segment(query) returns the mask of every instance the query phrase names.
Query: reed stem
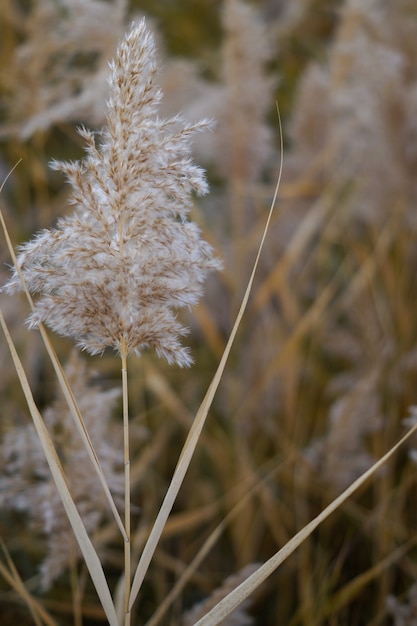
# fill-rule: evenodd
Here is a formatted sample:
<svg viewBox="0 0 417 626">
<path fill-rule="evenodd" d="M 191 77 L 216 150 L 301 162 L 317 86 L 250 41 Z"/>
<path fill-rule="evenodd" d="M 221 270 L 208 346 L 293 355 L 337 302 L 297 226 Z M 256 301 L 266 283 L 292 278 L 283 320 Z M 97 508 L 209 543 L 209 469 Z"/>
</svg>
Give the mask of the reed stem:
<svg viewBox="0 0 417 626">
<path fill-rule="evenodd" d="M 131 505 L 130 466 L 129 433 L 128 389 L 127 364 L 127 352 L 124 340 L 123 339 L 121 356 L 122 362 L 122 388 L 123 410 L 124 455 L 124 487 L 125 521 L 125 527 L 126 535 L 124 543 L 124 564 L 125 586 L 125 626 L 130 626 L 130 611 L 129 607 L 130 595 L 131 573 Z"/>
</svg>

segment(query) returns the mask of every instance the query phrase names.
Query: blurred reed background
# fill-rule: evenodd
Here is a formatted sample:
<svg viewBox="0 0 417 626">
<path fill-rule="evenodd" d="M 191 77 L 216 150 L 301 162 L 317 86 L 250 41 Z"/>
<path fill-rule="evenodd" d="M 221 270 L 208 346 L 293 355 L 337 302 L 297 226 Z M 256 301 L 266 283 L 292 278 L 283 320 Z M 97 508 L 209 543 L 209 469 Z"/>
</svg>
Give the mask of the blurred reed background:
<svg viewBox="0 0 417 626">
<path fill-rule="evenodd" d="M 136 552 L 140 552 L 167 488 L 192 419 L 211 380 L 233 324 L 257 250 L 276 183 L 280 159 L 277 102 L 283 119 L 284 171 L 277 204 L 249 305 L 197 450 L 147 576 L 137 609 L 137 625 L 149 620 L 212 532 L 218 535 L 204 559 L 158 623 L 189 626 L 198 619 L 196 604 L 216 597 L 276 551 L 403 435 L 417 405 L 417 325 L 415 311 L 417 272 L 417 4 L 412 0 L 196 0 L 177 3 L 117 0 L 0 0 L 0 183 L 22 158 L 1 194 L 0 203 L 15 245 L 68 212 L 68 185 L 47 166 L 50 159 L 81 159 L 84 149 L 75 127 L 100 128 L 104 121 L 107 63 L 133 18 L 145 16 L 156 37 L 164 96 L 161 115 L 181 113 L 192 122 L 207 116 L 217 121 L 214 130 L 194 139 L 194 159 L 207 170 L 211 193 L 196 201 L 193 216 L 225 265 L 221 274 L 210 276 L 204 299 L 193 313 L 182 316 L 191 330 L 186 339 L 196 363 L 188 370 L 170 367 L 149 352 L 130 360 L 130 407 L 132 434 L 132 496 Z M 271 626 L 410 626 L 417 623 L 417 456 L 415 439 L 319 528 L 224 624 Z M 75 569 L 82 583 L 81 614 L 85 626 L 107 622 L 74 547 L 35 437 L 6 344 L 0 340 L 0 401 L 1 411 L 0 536 L 29 592 L 47 611 L 51 624 L 74 624 L 71 582 Z M 113 586 L 123 568 L 123 551 L 116 539 L 117 531 L 85 472 L 71 435 L 56 417 L 64 414 L 53 373 L 37 332 L 25 329 L 28 306 L 23 297 L 2 295 L 0 300 L 39 406 L 45 410 L 65 467 L 74 477 L 76 499 L 87 519 Z M 53 336 L 54 345 L 88 417 L 115 493 L 120 492 L 119 424 L 119 361 L 107 351 L 101 358 L 73 352 L 72 342 Z M 18 592 L 12 590 L 4 572 L 8 559 L 3 555 L 0 582 L 1 625 L 35 623 Z M 11 261 L 5 243 L 0 244 L 0 277 L 6 282 Z"/>
</svg>

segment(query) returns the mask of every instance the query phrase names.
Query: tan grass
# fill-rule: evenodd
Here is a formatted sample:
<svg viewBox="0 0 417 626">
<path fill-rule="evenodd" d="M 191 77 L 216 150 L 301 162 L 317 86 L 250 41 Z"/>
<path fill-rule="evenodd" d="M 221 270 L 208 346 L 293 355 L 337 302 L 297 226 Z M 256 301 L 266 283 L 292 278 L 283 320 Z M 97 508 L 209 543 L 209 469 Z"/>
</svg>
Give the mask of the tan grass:
<svg viewBox="0 0 417 626">
<path fill-rule="evenodd" d="M 405 444 L 411 436 L 417 432 L 417 424 L 409 430 L 405 436 L 368 470 L 355 481 L 339 496 L 328 505 L 318 516 L 305 526 L 284 546 L 273 556 L 235 589 L 231 592 L 203 617 L 194 626 L 214 626 L 219 623 L 229 614 L 279 567 L 311 534 L 319 526 L 352 495 Z"/>
<path fill-rule="evenodd" d="M 0 572 L 2 577 L 10 584 L 11 588 L 15 590 L 16 594 L 27 604 L 35 625 L 38 626 L 57 626 L 57 622 L 53 618 L 43 607 L 41 603 L 36 598 L 30 594 L 15 565 L 2 539 L 0 541 L 0 545 L 6 560 L 6 565 L 0 562 Z"/>
<path fill-rule="evenodd" d="M 134 573 L 142 553 L 142 572 L 135 577 L 135 594 L 144 576 L 155 606 L 143 606 L 139 593 L 140 622 L 157 623 L 164 619 L 177 624 L 196 594 L 208 597 L 231 572 L 262 557 L 266 563 L 199 623 L 216 624 L 256 589 L 267 598 L 265 607 L 254 603 L 254 616 L 270 607 L 268 618 L 296 626 L 368 622 L 379 625 L 391 614 L 396 624 L 413 610 L 389 598 L 404 593 L 416 574 L 413 533 L 416 517 L 410 499 L 415 487 L 415 466 L 408 456 L 414 428 L 394 446 L 402 431 L 401 418 L 415 400 L 416 360 L 413 199 L 412 112 L 412 74 L 387 72 L 396 87 L 388 89 L 376 62 L 370 80 L 366 80 L 366 54 L 358 55 L 352 41 L 360 42 L 375 60 L 379 44 L 407 60 L 415 46 L 411 37 L 413 20 L 400 24 L 410 3 L 384 4 L 389 19 L 378 21 L 378 7 L 346 0 L 338 23 L 347 19 L 325 59 L 310 74 L 295 105 L 296 120 L 289 132 L 293 143 L 287 176 L 280 189 L 280 207 L 270 225 L 270 243 L 263 252 L 260 273 L 227 363 L 209 387 L 208 375 L 222 356 L 228 333 L 231 306 L 245 279 L 237 266 L 221 279 L 221 287 L 197 312 L 197 322 L 204 346 L 195 345 L 196 365 L 184 378 L 148 357 L 129 363 L 130 426 L 148 430 L 131 457 L 130 487 L 142 509 L 132 516 L 132 569 Z M 257 183 L 246 195 L 242 182 L 228 180 L 229 188 L 255 208 L 247 240 L 226 242 L 247 260 L 264 227 L 261 211 L 269 188 Z M 378 84 L 380 105 L 371 134 L 357 135 L 355 108 L 361 99 L 361 88 Z M 359 458 L 381 460 L 359 478 L 338 498 L 338 471 L 331 472 L 330 455 L 341 472 L 350 459 L 343 456 L 354 442 L 358 456 L 348 467 L 355 477 Z M 97 531 L 97 546 L 108 546 L 113 569 L 122 572 L 124 558 L 115 548 L 125 524 L 112 521 Z M 198 424 L 192 429 L 162 511 L 157 514 L 182 439 L 191 424 L 197 399 L 208 386 L 210 397 L 197 413 Z M 36 164 L 37 199 L 48 195 L 43 165 L 45 146 L 40 137 L 23 149 Z M 308 46 L 310 25 L 324 20 L 321 1 L 313 12 L 297 1 L 293 6 L 304 14 L 296 37 Z M 124 584 L 122 579 L 114 595 L 119 623 L 123 622 Z M 230 232 L 214 223 L 209 241 L 226 240 Z M 331 415 L 345 398 L 343 426 L 331 422 Z M 116 378 L 107 355 L 100 366 L 106 380 Z M 359 419 L 378 426 L 358 435 L 354 423 Z M 243 230 L 239 202 L 234 204 L 236 230 Z M 308 453 L 318 443 L 322 454 L 314 464 Z M 46 597 L 43 606 L 59 615 L 59 606 Z M 343 93 L 350 107 L 340 118 L 343 101 L 333 99 Z M 347 443 L 335 450 L 332 430 Z M 94 607 L 85 600 L 79 610 L 94 615 Z M 69 615 L 74 604 L 62 602 L 62 615 Z M 31 190 L 25 166 L 21 188 Z M 278 24 L 284 46 L 286 19 Z M 352 397 L 360 397 L 361 415 L 356 409 Z M 335 164 L 339 153 L 348 159 Z"/>
</svg>

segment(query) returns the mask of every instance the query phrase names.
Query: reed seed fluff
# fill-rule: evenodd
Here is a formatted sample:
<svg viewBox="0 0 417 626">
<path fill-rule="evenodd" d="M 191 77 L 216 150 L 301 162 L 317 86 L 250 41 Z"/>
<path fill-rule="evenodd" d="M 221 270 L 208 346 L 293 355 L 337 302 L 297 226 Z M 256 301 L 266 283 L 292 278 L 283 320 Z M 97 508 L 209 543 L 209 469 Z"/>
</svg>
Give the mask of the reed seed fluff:
<svg viewBox="0 0 417 626">
<path fill-rule="evenodd" d="M 193 307 L 201 296 L 207 272 L 221 268 L 221 262 L 214 257 L 212 247 L 201 238 L 200 229 L 188 218 L 194 196 L 207 193 L 208 187 L 203 170 L 192 162 L 190 149 L 192 134 L 206 129 L 211 124 L 206 120 L 190 125 L 180 116 L 160 120 L 157 109 L 163 95 L 156 84 L 157 67 L 154 42 L 144 20 L 133 25 L 118 48 L 115 60 L 110 65 L 106 125 L 98 135 L 84 128 L 78 131 L 86 143 L 86 157 L 78 162 L 52 162 L 52 168 L 65 174 L 71 187 L 70 203 L 75 207 L 72 214 L 59 220 L 56 228 L 43 231 L 21 247 L 18 262 L 29 291 L 39 296 L 28 321 L 32 328 L 43 322 L 61 335 L 74 338 L 79 346 L 93 354 L 101 353 L 107 346 L 116 349 L 120 354 L 139 353 L 146 348 L 152 348 L 169 362 L 184 366 L 192 363 L 188 350 L 179 343 L 186 330 L 177 319 L 176 311 L 183 307 Z M 22 289 L 19 274 L 15 271 L 4 289 L 10 292 Z"/>
</svg>

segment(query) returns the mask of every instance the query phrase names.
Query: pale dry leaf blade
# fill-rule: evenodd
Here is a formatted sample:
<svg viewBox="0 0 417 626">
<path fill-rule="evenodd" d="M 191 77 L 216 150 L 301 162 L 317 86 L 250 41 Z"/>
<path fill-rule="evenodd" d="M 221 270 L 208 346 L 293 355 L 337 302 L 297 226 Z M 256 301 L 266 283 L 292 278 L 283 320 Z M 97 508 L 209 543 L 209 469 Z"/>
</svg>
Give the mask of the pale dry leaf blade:
<svg viewBox="0 0 417 626">
<path fill-rule="evenodd" d="M 260 487 L 262 483 L 262 479 L 253 487 L 248 490 L 245 495 L 229 512 L 214 529 L 207 538 L 191 562 L 178 579 L 170 591 L 159 605 L 158 608 L 145 626 L 157 626 L 169 608 L 177 598 L 189 580 L 217 542 L 227 527 L 227 524 L 239 514 L 247 502 Z"/>
<path fill-rule="evenodd" d="M 88 535 L 71 495 L 63 470 L 48 432 L 36 405 L 22 364 L 16 350 L 1 309 L 0 310 L 0 321 L 13 361 L 31 416 L 46 458 L 70 523 L 76 538 L 110 626 L 119 626 L 113 602 L 100 560 Z"/>
<path fill-rule="evenodd" d="M 207 416 L 223 374 L 227 361 L 248 302 L 261 254 L 269 228 L 277 197 L 282 175 L 283 163 L 283 147 L 281 119 L 277 107 L 281 140 L 281 157 L 279 171 L 276 186 L 263 233 L 253 267 L 243 299 L 231 332 L 218 367 L 206 394 L 199 408 L 183 448 L 175 471 L 161 507 L 143 551 L 133 579 L 130 597 L 129 610 L 131 610 L 139 591 L 167 520 L 185 476 L 195 450 Z"/>
<path fill-rule="evenodd" d="M 67 378 L 44 326 L 40 323 L 39 328 L 43 340 L 57 377 L 60 386 L 66 400 L 69 409 L 89 457 L 97 474 L 115 520 L 120 530 L 124 540 L 128 540 L 124 526 L 110 490 L 105 476 L 81 414 Z"/>
<path fill-rule="evenodd" d="M 242 583 L 231 592 L 194 625 L 196 626 L 216 626 L 235 609 L 289 557 L 312 533 L 312 532 L 365 483 L 367 479 L 375 473 L 411 436 L 417 432 L 417 423 L 382 457 L 356 480 L 341 494 L 336 498 L 316 517 L 303 528 L 275 554 Z"/>
</svg>

